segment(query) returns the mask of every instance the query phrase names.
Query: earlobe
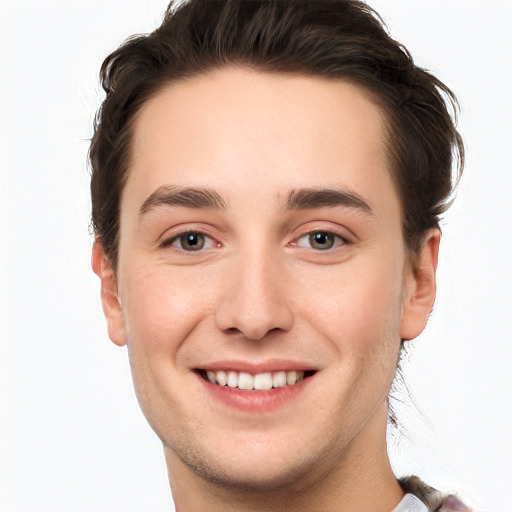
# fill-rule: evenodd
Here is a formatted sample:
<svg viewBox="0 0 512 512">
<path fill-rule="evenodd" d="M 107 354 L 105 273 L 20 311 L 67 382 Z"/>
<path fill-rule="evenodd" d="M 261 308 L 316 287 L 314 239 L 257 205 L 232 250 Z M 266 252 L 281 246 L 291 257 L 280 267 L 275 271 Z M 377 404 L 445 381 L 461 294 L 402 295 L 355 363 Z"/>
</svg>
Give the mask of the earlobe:
<svg viewBox="0 0 512 512">
<path fill-rule="evenodd" d="M 436 294 L 436 273 L 441 233 L 439 229 L 434 228 L 427 231 L 420 254 L 413 265 L 409 268 L 405 277 L 404 296 L 403 308 L 400 326 L 400 337 L 404 340 L 410 340 L 418 336 L 424 329 L 434 305 Z"/>
<path fill-rule="evenodd" d="M 106 319 L 109 338 L 118 346 L 122 346 L 126 344 L 126 332 L 124 322 L 124 317 L 118 294 L 117 276 L 113 270 L 109 261 L 104 252 L 103 247 L 100 241 L 96 240 L 93 246 L 91 262 L 93 271 L 100 277 L 101 283 L 101 299 L 103 312 Z"/>
</svg>

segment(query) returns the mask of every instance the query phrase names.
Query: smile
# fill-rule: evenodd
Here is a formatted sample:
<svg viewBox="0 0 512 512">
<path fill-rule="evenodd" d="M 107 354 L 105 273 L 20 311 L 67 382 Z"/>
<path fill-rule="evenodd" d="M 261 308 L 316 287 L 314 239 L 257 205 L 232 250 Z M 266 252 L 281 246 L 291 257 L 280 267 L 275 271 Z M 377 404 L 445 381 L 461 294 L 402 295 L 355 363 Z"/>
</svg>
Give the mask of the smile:
<svg viewBox="0 0 512 512">
<path fill-rule="evenodd" d="M 236 388 L 247 391 L 258 390 L 262 391 L 294 385 L 302 381 L 314 373 L 311 371 L 281 371 L 252 374 L 245 372 L 239 372 L 231 370 L 221 370 L 217 371 L 207 370 L 201 370 L 200 373 L 203 378 L 213 384 L 220 386 L 226 386 L 230 388 Z"/>
</svg>

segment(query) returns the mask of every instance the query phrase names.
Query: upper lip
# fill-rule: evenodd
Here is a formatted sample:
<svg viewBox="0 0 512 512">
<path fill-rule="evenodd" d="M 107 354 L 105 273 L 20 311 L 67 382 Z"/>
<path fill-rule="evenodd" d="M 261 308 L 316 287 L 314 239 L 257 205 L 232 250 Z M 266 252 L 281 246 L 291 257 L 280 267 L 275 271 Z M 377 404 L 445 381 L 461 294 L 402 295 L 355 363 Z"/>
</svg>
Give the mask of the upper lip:
<svg viewBox="0 0 512 512">
<path fill-rule="evenodd" d="M 200 365 L 195 369 L 202 370 L 218 371 L 223 370 L 241 372 L 245 372 L 251 374 L 256 374 L 281 371 L 317 371 L 319 368 L 307 363 L 292 360 L 280 359 L 266 360 L 268 361 L 255 362 L 236 360 L 220 360 Z"/>
</svg>

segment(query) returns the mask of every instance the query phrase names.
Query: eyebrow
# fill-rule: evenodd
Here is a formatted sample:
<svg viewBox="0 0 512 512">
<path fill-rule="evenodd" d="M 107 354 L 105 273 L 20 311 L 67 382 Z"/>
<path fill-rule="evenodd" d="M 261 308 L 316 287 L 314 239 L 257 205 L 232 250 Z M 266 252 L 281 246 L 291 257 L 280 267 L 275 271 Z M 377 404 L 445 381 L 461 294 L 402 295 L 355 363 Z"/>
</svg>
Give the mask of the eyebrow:
<svg viewBox="0 0 512 512">
<path fill-rule="evenodd" d="M 369 203 L 356 193 L 349 190 L 342 189 L 322 188 L 306 188 L 304 189 L 292 190 L 289 194 L 285 205 L 287 209 L 292 210 L 312 209 L 326 207 L 335 207 L 340 206 L 356 210 L 369 215 L 374 215 Z"/>
<path fill-rule="evenodd" d="M 226 203 L 216 191 L 206 188 L 167 186 L 161 186 L 148 196 L 140 208 L 140 215 L 143 215 L 155 208 L 163 206 L 178 206 L 188 208 L 211 209 L 220 210 L 226 208 Z"/>
<path fill-rule="evenodd" d="M 140 215 L 143 215 L 155 208 L 163 206 L 177 206 L 192 208 L 221 210 L 226 209 L 226 202 L 214 189 L 194 187 L 161 186 L 148 196 L 140 208 Z M 357 210 L 369 215 L 373 214 L 371 207 L 364 199 L 357 194 L 349 190 L 328 188 L 305 188 L 291 190 L 285 203 L 285 208 L 289 210 L 316 209 L 324 207 L 336 207 L 340 206 Z"/>
</svg>

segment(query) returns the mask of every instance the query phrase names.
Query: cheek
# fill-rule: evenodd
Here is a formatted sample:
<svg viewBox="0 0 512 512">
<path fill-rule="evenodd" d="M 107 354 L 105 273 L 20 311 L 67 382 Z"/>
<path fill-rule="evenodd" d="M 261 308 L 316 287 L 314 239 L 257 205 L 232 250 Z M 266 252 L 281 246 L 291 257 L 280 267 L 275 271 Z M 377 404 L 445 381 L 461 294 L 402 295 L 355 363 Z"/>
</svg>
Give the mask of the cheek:
<svg viewBox="0 0 512 512">
<path fill-rule="evenodd" d="M 156 267 L 148 269 L 139 269 L 131 274 L 129 278 L 124 282 L 124 294 L 122 290 L 123 307 L 129 345 L 143 345 L 146 353 L 151 354 L 164 353 L 168 355 L 178 348 L 181 342 L 210 309 L 208 305 L 210 301 L 208 291 L 202 283 L 200 278 L 189 272 L 171 271 Z"/>
<path fill-rule="evenodd" d="M 168 391 L 179 388 L 183 372 L 183 366 L 180 362 L 180 349 L 191 333 L 208 313 L 208 293 L 201 286 L 196 277 L 165 268 L 154 266 L 138 268 L 125 277 L 121 293 L 128 343 L 128 352 L 135 391 L 141 407 L 150 424 L 159 433 L 162 422 L 167 423 L 175 421 L 176 416 L 187 418 L 187 411 L 181 409 L 180 400 Z"/>
<path fill-rule="evenodd" d="M 339 352 L 364 357 L 372 350 L 382 350 L 388 345 L 382 341 L 397 341 L 393 350 L 398 350 L 400 341 L 399 331 L 402 295 L 401 285 L 402 281 L 400 268 L 377 260 L 371 265 L 348 265 L 322 279 L 326 286 L 311 288 L 307 291 L 308 316 L 325 335 L 335 344 Z"/>
</svg>

